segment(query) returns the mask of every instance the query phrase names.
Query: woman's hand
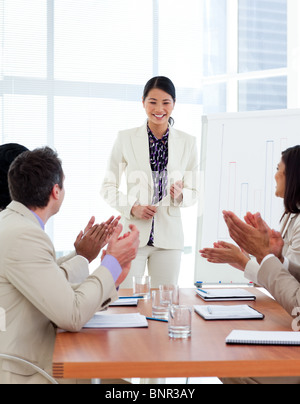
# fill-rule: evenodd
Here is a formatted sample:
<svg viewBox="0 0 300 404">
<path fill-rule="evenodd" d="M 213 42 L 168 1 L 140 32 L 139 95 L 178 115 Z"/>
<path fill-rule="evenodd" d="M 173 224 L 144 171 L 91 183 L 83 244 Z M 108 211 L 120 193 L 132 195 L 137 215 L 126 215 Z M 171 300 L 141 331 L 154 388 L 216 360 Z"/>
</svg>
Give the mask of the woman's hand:
<svg viewBox="0 0 300 404">
<path fill-rule="evenodd" d="M 211 263 L 215 263 L 219 264 L 224 263 L 229 264 L 235 268 L 244 271 L 246 266 L 250 259 L 248 255 L 244 253 L 237 247 L 235 245 L 224 242 L 219 242 L 214 244 L 214 248 L 206 248 L 200 251 L 201 256 L 206 259 Z"/>
<path fill-rule="evenodd" d="M 153 218 L 157 212 L 157 208 L 154 206 L 147 206 L 135 205 L 132 207 L 131 214 L 131 215 L 137 219 L 142 220 L 149 220 L 153 219 Z"/>
<path fill-rule="evenodd" d="M 177 181 L 176 183 L 171 186 L 170 190 L 170 194 L 173 200 L 174 201 L 178 201 L 176 202 L 181 203 L 183 199 L 183 190 L 184 186 L 183 181 Z"/>
<path fill-rule="evenodd" d="M 284 241 L 280 232 L 278 232 L 272 229 L 263 221 L 263 223 L 265 227 L 268 231 L 270 242 L 270 248 L 273 254 L 277 257 L 278 257 L 281 262 L 284 263 L 283 249 L 284 247 Z M 249 225 L 256 229 L 259 229 L 258 216 L 254 215 L 249 212 L 248 212 L 246 216 L 245 217 L 245 222 Z"/>
</svg>

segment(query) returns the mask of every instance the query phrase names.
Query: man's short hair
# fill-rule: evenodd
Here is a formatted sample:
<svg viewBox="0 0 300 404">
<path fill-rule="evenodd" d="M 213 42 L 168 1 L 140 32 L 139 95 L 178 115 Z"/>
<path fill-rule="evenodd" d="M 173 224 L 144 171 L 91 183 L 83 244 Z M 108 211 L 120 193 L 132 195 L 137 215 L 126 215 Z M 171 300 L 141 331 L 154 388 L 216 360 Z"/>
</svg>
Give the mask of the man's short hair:
<svg viewBox="0 0 300 404">
<path fill-rule="evenodd" d="M 48 205 L 53 188 L 57 184 L 62 190 L 63 186 L 64 175 L 62 167 L 62 163 L 55 151 L 48 147 L 33 150 L 31 151 L 25 152 L 16 159 L 11 166 L 9 171 L 8 178 L 9 188 L 12 200 L 19 202 L 29 208 L 44 208 Z"/>
</svg>

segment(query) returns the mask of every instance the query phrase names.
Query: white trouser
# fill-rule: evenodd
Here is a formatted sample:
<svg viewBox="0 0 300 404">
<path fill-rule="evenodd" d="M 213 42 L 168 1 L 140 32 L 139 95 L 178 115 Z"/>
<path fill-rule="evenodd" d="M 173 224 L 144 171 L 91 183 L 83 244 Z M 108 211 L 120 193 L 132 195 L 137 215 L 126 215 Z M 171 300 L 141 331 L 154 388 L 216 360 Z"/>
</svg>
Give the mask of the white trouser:
<svg viewBox="0 0 300 404">
<path fill-rule="evenodd" d="M 121 288 L 130 289 L 134 286 L 132 280 L 133 276 L 142 276 L 147 273 L 146 268 L 148 263 L 148 275 L 151 276 L 151 288 L 157 288 L 161 285 L 168 284 L 173 284 L 177 285 L 180 271 L 182 250 L 168 250 L 147 246 L 139 249 L 137 257 L 132 263 L 132 266 L 129 275 L 121 286 Z"/>
</svg>

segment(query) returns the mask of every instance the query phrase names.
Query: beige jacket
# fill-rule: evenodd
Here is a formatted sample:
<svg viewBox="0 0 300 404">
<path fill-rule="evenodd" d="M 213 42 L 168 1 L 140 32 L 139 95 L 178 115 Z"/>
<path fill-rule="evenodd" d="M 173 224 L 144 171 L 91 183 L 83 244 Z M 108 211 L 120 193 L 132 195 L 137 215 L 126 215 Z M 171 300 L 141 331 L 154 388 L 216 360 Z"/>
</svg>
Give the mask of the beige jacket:
<svg viewBox="0 0 300 404">
<path fill-rule="evenodd" d="M 147 122 L 141 127 L 120 132 L 116 141 L 109 161 L 107 173 L 102 187 L 101 194 L 108 204 L 121 213 L 124 227 L 124 232 L 128 231 L 129 224 L 135 224 L 140 232 L 141 248 L 147 245 L 151 231 L 152 220 L 139 220 L 131 217 L 131 209 L 137 201 L 142 205 L 151 205 L 154 192 L 153 178 L 150 164 L 149 143 L 147 128 Z M 184 181 L 183 201 L 180 205 L 173 202 L 169 191 L 166 198 L 159 203 L 158 211 L 155 217 L 154 235 L 155 247 L 166 249 L 184 249 L 184 239 L 180 208 L 191 206 L 197 202 L 199 197 L 199 178 L 198 153 L 196 138 L 170 127 L 169 144 L 168 179 L 168 190 L 177 181 Z M 122 176 L 126 173 L 126 192 L 120 191 Z"/>
<path fill-rule="evenodd" d="M 259 284 L 267 289 L 281 306 L 291 315 L 295 308 L 299 308 L 300 313 L 300 265 L 293 264 L 291 261 L 289 264 L 289 273 L 284 269 L 282 264 L 279 259 L 274 257 L 266 260 L 263 264 L 258 274 L 258 280 Z"/>
<path fill-rule="evenodd" d="M 53 352 L 55 339 L 56 327 L 73 332 L 79 331 L 95 312 L 103 309 L 112 301 L 117 299 L 117 295 L 114 280 L 107 268 L 101 266 L 80 285 L 72 286 L 68 281 L 66 275 L 68 271 L 87 271 L 87 260 L 79 256 L 73 258 L 58 266 L 53 245 L 46 233 L 42 230 L 36 218 L 26 207 L 19 203 L 13 202 L 0 215 L 0 307 L 6 318 L 6 331 L 0 331 L 0 353 L 17 356 L 33 363 L 51 374 Z M 44 379 L 38 377 L 32 370 L 21 365 L 10 362 L 0 361 L 0 384 L 22 382 L 27 383 L 31 381 L 45 383 Z"/>
</svg>

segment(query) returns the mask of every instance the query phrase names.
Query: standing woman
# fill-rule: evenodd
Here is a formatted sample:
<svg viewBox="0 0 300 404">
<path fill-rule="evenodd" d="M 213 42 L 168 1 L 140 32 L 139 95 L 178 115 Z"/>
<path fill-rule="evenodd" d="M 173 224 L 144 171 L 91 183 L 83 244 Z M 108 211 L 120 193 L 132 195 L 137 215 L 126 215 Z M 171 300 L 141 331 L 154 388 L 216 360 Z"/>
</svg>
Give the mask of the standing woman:
<svg viewBox="0 0 300 404">
<path fill-rule="evenodd" d="M 129 224 L 135 224 L 139 230 L 141 243 L 138 255 L 132 265 L 131 272 L 123 286 L 132 288 L 132 277 L 145 274 L 146 267 L 148 263 L 148 272 L 152 279 L 152 287 L 157 287 L 161 284 L 177 284 L 180 270 L 181 256 L 184 245 L 184 239 L 180 208 L 192 206 L 198 199 L 198 166 L 196 138 L 173 128 L 174 121 L 171 116 L 176 102 L 176 90 L 171 80 L 165 77 L 154 77 L 145 86 L 143 97 L 143 104 L 148 118 L 146 123 L 141 127 L 120 132 L 113 148 L 108 167 L 108 171 L 102 187 L 101 193 L 108 204 L 119 211 L 123 215 L 124 233 L 128 228 Z M 127 194 L 120 192 L 121 179 L 124 171 L 126 175 L 127 189 Z"/>
</svg>

